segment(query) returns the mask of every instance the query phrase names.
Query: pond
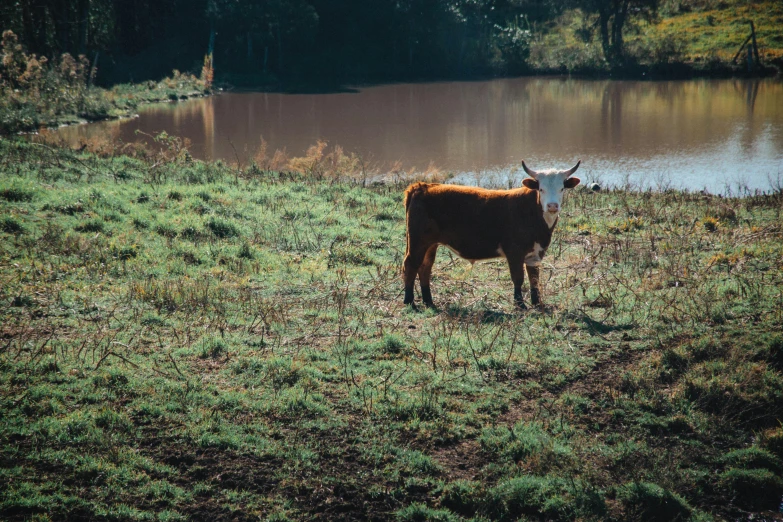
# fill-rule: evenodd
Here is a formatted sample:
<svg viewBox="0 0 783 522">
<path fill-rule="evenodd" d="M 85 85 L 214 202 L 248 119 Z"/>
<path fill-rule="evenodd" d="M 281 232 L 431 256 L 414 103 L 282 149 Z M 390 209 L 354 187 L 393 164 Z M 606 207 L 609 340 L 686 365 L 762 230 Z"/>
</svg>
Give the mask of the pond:
<svg viewBox="0 0 783 522">
<path fill-rule="evenodd" d="M 269 150 L 284 149 L 291 156 L 302 156 L 319 139 L 359 155 L 382 170 L 396 164 L 405 169 L 426 170 L 430 165 L 455 174 L 462 182 L 501 186 L 519 182 L 519 161 L 524 159 L 531 168 L 567 167 L 582 159 L 580 174 L 585 181 L 657 188 L 673 187 L 724 193 L 779 189 L 783 182 L 783 83 L 767 80 L 701 80 L 654 82 L 573 79 L 553 77 L 534 77 L 483 81 L 404 84 L 361 87 L 333 93 L 302 94 L 233 92 L 206 98 L 142 108 L 139 118 L 63 128 L 57 132 L 70 143 L 98 135 L 130 142 L 144 138 L 136 130 L 150 135 L 162 131 L 191 140 L 191 152 L 197 158 L 249 162 L 265 139 Z"/>
</svg>

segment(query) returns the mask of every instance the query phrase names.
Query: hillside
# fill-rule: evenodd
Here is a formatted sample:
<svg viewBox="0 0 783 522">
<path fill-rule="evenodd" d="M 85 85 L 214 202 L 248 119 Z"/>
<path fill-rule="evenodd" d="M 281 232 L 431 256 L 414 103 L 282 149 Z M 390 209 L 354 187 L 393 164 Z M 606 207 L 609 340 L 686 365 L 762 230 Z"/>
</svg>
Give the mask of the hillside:
<svg viewBox="0 0 783 522">
<path fill-rule="evenodd" d="M 691 1 L 661 2 L 654 16 L 642 17 L 628 21 L 625 31 L 625 50 L 629 63 L 613 72 L 632 77 L 643 77 L 650 73 L 659 79 L 696 75 L 743 75 L 747 70 L 745 54 L 732 62 L 741 45 L 750 34 L 750 21 L 754 22 L 762 65 L 780 68 L 783 57 L 783 4 L 772 0 L 753 2 L 742 0 L 698 0 Z M 530 63 L 535 70 L 557 70 L 604 75 L 607 69 L 596 28 L 597 16 L 576 9 L 566 11 L 559 17 L 537 29 L 536 38 L 532 45 Z"/>
<path fill-rule="evenodd" d="M 3 520 L 312 520 L 316 519 L 419 520 L 669 520 L 778 519 L 783 486 L 783 238 L 781 193 L 739 199 L 678 192 L 571 191 L 542 272 L 544 309 L 520 312 L 514 308 L 507 269 L 500 261 L 470 265 L 441 250 L 432 287 L 438 310 L 415 312 L 403 307 L 400 266 L 405 246 L 401 183 L 370 184 L 318 171 L 309 175 L 195 161 L 175 143 L 162 153 L 107 157 L 0 139 L 0 510 Z"/>
</svg>

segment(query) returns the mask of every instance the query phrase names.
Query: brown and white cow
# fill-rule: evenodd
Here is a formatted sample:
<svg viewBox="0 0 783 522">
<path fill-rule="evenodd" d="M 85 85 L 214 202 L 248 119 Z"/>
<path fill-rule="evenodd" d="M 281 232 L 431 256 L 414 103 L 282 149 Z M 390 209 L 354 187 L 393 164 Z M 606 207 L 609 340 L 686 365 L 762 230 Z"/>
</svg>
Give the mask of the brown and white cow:
<svg viewBox="0 0 783 522">
<path fill-rule="evenodd" d="M 582 161 L 565 171 L 549 170 L 536 172 L 528 168 L 523 161 L 522 166 L 530 178 L 523 179 L 521 188 L 506 190 L 490 190 L 473 187 L 418 182 L 411 185 L 405 191 L 407 249 L 403 264 L 405 296 L 404 303 L 415 307 L 413 286 L 418 273 L 423 303 L 427 306 L 433 306 L 430 284 L 431 273 L 438 246 L 444 245 L 461 257 L 470 261 L 506 257 L 514 287 L 514 300 L 519 307 L 525 308 L 521 290 L 526 267 L 530 281 L 532 305 L 540 305 L 539 266 L 549 244 L 561 209 L 564 189 L 576 187 L 580 182 L 579 178 L 571 177 Z"/>
</svg>

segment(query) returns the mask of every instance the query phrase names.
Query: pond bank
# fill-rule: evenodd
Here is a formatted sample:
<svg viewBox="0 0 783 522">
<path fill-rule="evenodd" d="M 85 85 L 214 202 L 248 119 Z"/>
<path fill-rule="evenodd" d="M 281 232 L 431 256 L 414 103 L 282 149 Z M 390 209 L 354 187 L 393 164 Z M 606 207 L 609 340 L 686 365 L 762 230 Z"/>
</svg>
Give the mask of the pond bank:
<svg viewBox="0 0 783 522">
<path fill-rule="evenodd" d="M 121 84 L 108 89 L 96 87 L 85 88 L 74 105 L 69 104 L 64 106 L 41 97 L 36 93 L 9 93 L 0 100 L 0 136 L 16 133 L 35 132 L 43 128 L 57 128 L 70 125 L 133 117 L 141 106 L 154 103 L 171 102 L 212 95 L 213 91 L 188 78 L 167 78 L 158 82 L 146 82 L 139 84 Z"/>
<path fill-rule="evenodd" d="M 438 170 L 444 174 L 467 176 L 472 184 L 488 177 L 505 187 L 516 179 L 521 158 L 541 168 L 570 165 L 582 157 L 584 177 L 607 184 L 681 188 L 727 194 L 726 185 L 736 189 L 740 182 L 752 192 L 774 189 L 783 171 L 783 105 L 783 84 L 769 80 L 698 80 L 665 82 L 582 80 L 564 77 L 527 77 L 466 82 L 402 83 L 359 87 L 328 92 L 267 93 L 232 92 L 179 104 L 154 105 L 140 111 L 140 118 L 70 127 L 51 133 L 74 148 L 86 141 L 130 143 L 144 141 L 153 146 L 151 137 L 162 131 L 190 141 L 189 152 L 197 159 L 280 166 L 286 157 L 311 156 L 306 162 L 317 172 L 330 162 L 362 161 L 366 171 L 379 173 Z"/>
</svg>

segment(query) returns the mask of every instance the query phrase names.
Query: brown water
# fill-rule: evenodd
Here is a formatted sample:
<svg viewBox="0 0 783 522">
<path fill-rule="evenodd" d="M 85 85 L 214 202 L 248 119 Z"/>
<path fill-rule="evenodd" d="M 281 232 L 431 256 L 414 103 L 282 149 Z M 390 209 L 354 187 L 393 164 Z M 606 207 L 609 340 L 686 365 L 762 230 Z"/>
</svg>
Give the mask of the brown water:
<svg viewBox="0 0 783 522">
<path fill-rule="evenodd" d="M 193 156 L 204 159 L 249 160 L 265 138 L 270 150 L 285 149 L 290 156 L 303 155 L 319 138 L 357 153 L 383 167 L 399 160 L 405 168 L 426 169 L 430 164 L 455 173 L 465 182 L 505 185 L 519 177 L 516 166 L 524 158 L 532 168 L 568 167 L 581 157 L 583 180 L 657 187 L 670 186 L 724 192 L 743 188 L 769 190 L 783 180 L 783 83 L 765 80 L 710 80 L 655 82 L 574 80 L 557 78 L 520 78 L 489 81 L 383 85 L 330 94 L 224 93 L 214 97 L 142 108 L 139 118 L 64 128 L 57 132 L 70 142 L 97 135 L 110 135 L 128 142 L 138 140 L 137 129 L 149 134 L 161 131 L 191 139 Z"/>
</svg>

